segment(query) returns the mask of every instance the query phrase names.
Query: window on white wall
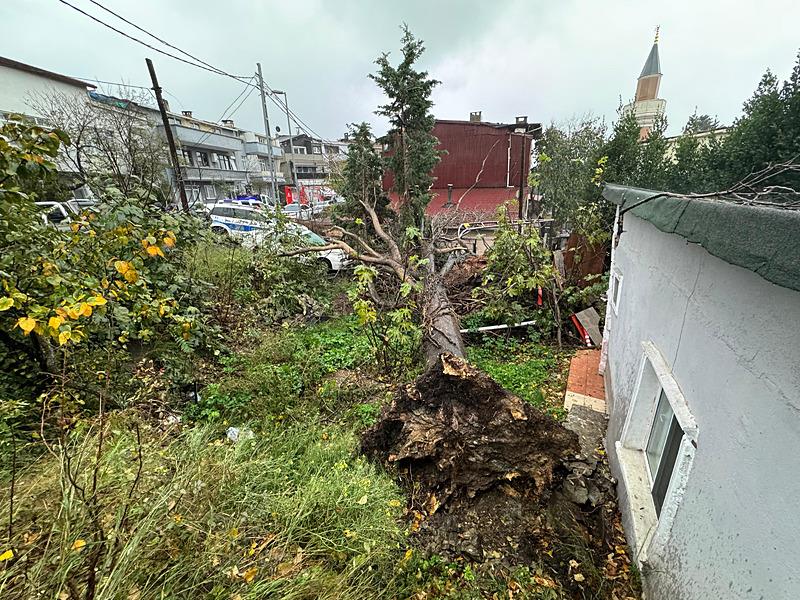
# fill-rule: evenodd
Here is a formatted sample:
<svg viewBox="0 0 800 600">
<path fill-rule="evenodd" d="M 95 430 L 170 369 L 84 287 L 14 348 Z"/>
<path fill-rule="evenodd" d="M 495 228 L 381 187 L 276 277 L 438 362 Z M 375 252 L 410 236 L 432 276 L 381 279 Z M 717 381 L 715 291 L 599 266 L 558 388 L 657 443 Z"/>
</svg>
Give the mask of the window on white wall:
<svg viewBox="0 0 800 600">
<path fill-rule="evenodd" d="M 663 389 L 661 389 L 658 396 L 658 401 L 645 452 L 651 484 L 651 492 L 657 516 L 660 516 L 661 511 L 672 475 L 683 435 L 683 431 Z"/>
<path fill-rule="evenodd" d="M 622 275 L 615 268 L 611 273 L 609 285 L 609 301 L 615 314 L 617 314 L 621 292 L 622 280 Z"/>
<path fill-rule="evenodd" d="M 696 449 L 698 428 L 687 402 L 669 365 L 655 345 L 648 341 L 642 343 L 643 356 L 638 379 L 620 440 L 615 445 L 627 498 L 630 506 L 631 522 L 638 561 L 646 561 L 648 555 L 660 553 L 667 541 L 674 517 L 683 496 Z"/>
</svg>

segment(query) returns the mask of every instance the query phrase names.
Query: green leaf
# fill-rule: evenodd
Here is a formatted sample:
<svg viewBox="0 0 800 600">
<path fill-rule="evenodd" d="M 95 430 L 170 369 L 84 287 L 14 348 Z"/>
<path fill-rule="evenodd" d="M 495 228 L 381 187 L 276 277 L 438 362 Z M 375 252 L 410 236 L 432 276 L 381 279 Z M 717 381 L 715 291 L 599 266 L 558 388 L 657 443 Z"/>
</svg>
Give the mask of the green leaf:
<svg viewBox="0 0 800 600">
<path fill-rule="evenodd" d="M 0 298 L 0 312 L 8 310 L 14 305 L 14 300 L 9 297 Z"/>
</svg>

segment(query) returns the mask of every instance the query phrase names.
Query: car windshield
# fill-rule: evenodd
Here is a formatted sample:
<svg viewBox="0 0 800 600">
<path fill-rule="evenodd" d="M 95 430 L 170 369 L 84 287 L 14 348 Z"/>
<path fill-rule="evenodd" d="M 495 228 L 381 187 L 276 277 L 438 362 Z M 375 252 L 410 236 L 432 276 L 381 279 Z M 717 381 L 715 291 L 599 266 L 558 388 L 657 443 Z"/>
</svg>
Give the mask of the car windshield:
<svg viewBox="0 0 800 600">
<path fill-rule="evenodd" d="M 327 243 L 322 237 L 315 233 L 311 231 L 303 232 L 303 236 L 313 245 L 321 246 Z"/>
</svg>

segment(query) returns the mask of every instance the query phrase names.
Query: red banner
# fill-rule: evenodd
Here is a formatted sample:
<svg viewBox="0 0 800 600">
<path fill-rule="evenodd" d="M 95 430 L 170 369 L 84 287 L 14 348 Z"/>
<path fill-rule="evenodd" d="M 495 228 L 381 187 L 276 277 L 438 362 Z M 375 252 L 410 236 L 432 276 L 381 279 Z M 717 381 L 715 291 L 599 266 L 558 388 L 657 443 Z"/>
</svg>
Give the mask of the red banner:
<svg viewBox="0 0 800 600">
<path fill-rule="evenodd" d="M 294 203 L 294 196 L 292 188 L 288 187 L 285 188 L 286 205 Z"/>
</svg>

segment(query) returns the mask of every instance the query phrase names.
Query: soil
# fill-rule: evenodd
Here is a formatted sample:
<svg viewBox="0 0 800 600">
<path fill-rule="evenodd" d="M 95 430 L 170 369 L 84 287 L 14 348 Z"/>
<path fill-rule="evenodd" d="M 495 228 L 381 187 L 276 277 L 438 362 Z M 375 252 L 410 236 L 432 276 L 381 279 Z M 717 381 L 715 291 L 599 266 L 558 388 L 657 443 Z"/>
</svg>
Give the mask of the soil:
<svg viewBox="0 0 800 600">
<path fill-rule="evenodd" d="M 582 449 L 578 436 L 554 419 L 505 390 L 491 378 L 454 355 L 443 354 L 415 382 L 399 390 L 379 421 L 362 435 L 362 453 L 396 471 L 400 481 L 409 493 L 408 517 L 415 544 L 428 553 L 475 563 L 494 562 L 510 566 L 535 566 L 568 595 L 577 598 L 625 598 L 638 596 L 616 508 L 613 481 L 598 449 Z"/>
</svg>

